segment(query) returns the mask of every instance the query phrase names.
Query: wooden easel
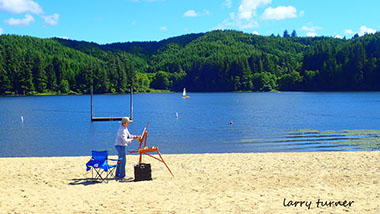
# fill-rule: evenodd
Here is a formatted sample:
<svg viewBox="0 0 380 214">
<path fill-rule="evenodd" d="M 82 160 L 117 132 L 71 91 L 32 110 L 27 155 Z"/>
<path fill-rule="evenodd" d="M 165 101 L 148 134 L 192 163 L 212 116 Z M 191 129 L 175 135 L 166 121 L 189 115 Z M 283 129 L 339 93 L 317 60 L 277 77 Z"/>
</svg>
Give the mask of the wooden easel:
<svg viewBox="0 0 380 214">
<path fill-rule="evenodd" d="M 143 133 L 140 139 L 138 139 L 138 143 L 139 141 L 140 143 L 138 150 L 134 151 L 130 151 L 130 153 L 139 153 L 140 155 L 139 160 L 139 164 L 143 163 L 142 162 L 142 155 L 144 154 L 157 160 L 165 164 L 165 165 L 173 177 L 175 176 L 173 174 L 159 152 L 159 148 L 155 146 L 151 147 L 147 147 L 146 145 L 147 137 L 147 129 L 150 122 L 150 120 L 147 125 L 144 129 Z M 151 152 L 156 152 L 159 156 L 160 158 L 155 157 L 147 153 L 153 153 Z M 143 142 L 145 144 L 142 146 Z"/>
</svg>

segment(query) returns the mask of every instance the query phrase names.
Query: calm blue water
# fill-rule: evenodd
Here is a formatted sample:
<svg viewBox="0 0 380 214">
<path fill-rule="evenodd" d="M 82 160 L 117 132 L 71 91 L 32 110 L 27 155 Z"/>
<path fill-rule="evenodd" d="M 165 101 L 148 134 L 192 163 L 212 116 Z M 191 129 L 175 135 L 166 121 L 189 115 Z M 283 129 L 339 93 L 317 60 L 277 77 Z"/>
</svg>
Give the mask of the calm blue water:
<svg viewBox="0 0 380 214">
<path fill-rule="evenodd" d="M 322 131 L 332 130 L 337 131 L 345 130 L 368 129 L 380 130 L 380 92 L 321 93 L 283 92 L 279 93 L 188 93 L 190 99 L 182 99 L 180 93 L 160 94 L 134 94 L 134 122 L 130 124 L 129 129 L 132 134 L 139 135 L 149 120 L 148 134 L 148 146 L 160 146 L 160 151 L 164 154 L 203 153 L 255 152 L 352 151 L 361 150 L 359 146 L 347 145 L 337 140 L 312 139 L 304 138 L 300 140 L 289 138 L 289 134 L 300 129 L 314 129 Z M 113 144 L 116 132 L 120 125 L 119 121 L 105 122 L 90 122 L 90 95 L 77 96 L 10 97 L 0 97 L 0 157 L 29 156 L 75 156 L 90 155 L 91 150 L 107 149 L 112 154 L 116 154 Z M 94 116 L 129 116 L 129 95 L 94 95 Z M 128 149 L 132 150 L 137 147 L 137 141 Z"/>
</svg>

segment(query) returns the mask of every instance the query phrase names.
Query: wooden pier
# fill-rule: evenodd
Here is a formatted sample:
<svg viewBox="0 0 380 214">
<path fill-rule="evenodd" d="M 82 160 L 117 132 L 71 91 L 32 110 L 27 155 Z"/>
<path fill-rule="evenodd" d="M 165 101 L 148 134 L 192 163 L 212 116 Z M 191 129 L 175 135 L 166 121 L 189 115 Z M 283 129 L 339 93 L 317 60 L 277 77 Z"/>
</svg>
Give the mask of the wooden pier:
<svg viewBox="0 0 380 214">
<path fill-rule="evenodd" d="M 121 121 L 123 117 L 94 117 L 93 114 L 93 88 L 91 88 L 91 122 L 98 121 Z M 133 122 L 132 118 L 133 112 L 133 89 L 131 85 L 130 102 L 130 114 L 129 118 L 130 122 Z"/>
</svg>

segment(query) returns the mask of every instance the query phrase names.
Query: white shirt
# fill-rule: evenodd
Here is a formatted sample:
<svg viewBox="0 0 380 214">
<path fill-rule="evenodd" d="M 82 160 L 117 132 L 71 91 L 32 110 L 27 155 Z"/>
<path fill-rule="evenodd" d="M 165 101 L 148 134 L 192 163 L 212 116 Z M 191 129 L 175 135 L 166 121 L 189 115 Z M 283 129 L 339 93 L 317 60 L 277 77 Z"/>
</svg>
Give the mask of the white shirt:
<svg viewBox="0 0 380 214">
<path fill-rule="evenodd" d="M 130 134 L 128 128 L 121 125 L 118 130 L 117 135 L 115 141 L 115 145 L 122 146 L 126 146 L 133 141 L 133 135 Z"/>
</svg>

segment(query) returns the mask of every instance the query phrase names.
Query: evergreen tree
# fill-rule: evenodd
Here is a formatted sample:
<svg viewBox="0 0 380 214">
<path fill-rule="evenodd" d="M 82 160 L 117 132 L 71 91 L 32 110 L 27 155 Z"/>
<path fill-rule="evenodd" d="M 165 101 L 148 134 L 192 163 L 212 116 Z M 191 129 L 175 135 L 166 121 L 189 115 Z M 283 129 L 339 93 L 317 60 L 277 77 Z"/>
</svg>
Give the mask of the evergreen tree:
<svg viewBox="0 0 380 214">
<path fill-rule="evenodd" d="M 117 84 L 116 92 L 117 91 L 119 93 L 125 93 L 127 91 L 128 87 L 128 82 L 127 75 L 125 70 L 125 66 L 122 65 L 120 60 L 117 56 L 116 61 L 116 71 L 118 75 Z"/>
<path fill-rule="evenodd" d="M 285 30 L 283 34 L 283 38 L 287 38 L 290 37 L 290 36 L 287 30 Z"/>
<path fill-rule="evenodd" d="M 167 90 L 170 86 L 170 82 L 168 78 L 169 75 L 165 72 L 164 71 L 160 71 L 156 73 L 152 81 L 150 86 L 153 88 L 158 89 L 162 89 Z"/>
<path fill-rule="evenodd" d="M 293 30 L 291 34 L 291 37 L 297 37 L 297 34 L 295 30 Z"/>
<path fill-rule="evenodd" d="M 53 64 L 51 63 L 50 62 L 46 68 L 47 74 L 47 89 L 51 91 L 56 91 L 58 89 L 57 82 L 56 74 L 54 68 Z"/>
<path fill-rule="evenodd" d="M 48 78 L 45 69 L 45 67 L 43 59 L 40 54 L 36 54 L 36 56 L 34 60 L 32 72 L 34 77 L 34 84 L 36 88 L 37 92 L 45 92 L 47 88 L 48 82 Z"/>
<path fill-rule="evenodd" d="M 5 70 L 1 64 L 0 65 L 0 94 L 5 94 L 9 93 L 12 87 L 12 85 L 11 85 L 9 80 L 7 71 Z"/>
<path fill-rule="evenodd" d="M 33 94 L 34 92 L 34 88 L 32 71 L 31 66 L 30 64 L 24 61 L 21 62 L 22 70 L 21 68 L 19 73 L 18 71 L 18 77 L 20 93 L 25 94 Z"/>
</svg>

